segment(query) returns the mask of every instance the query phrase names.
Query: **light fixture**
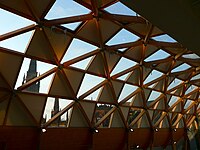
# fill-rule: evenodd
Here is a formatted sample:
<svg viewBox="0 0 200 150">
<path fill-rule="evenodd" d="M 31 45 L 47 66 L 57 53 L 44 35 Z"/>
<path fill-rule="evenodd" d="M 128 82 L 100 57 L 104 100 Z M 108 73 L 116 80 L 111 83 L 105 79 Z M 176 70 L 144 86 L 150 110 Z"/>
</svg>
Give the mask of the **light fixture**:
<svg viewBox="0 0 200 150">
<path fill-rule="evenodd" d="M 137 145 L 136 148 L 139 148 L 139 145 Z"/>
<path fill-rule="evenodd" d="M 46 131 L 46 129 L 44 128 L 42 128 L 42 132 L 45 133 Z"/>
<path fill-rule="evenodd" d="M 130 131 L 133 132 L 135 130 L 131 128 L 130 127 Z"/>
<path fill-rule="evenodd" d="M 174 144 L 176 144 L 176 141 L 174 141 Z"/>
<path fill-rule="evenodd" d="M 178 131 L 176 130 L 178 129 L 174 129 L 174 132 Z"/>
<path fill-rule="evenodd" d="M 155 128 L 155 131 L 158 132 L 158 130 L 159 129 Z"/>
<path fill-rule="evenodd" d="M 96 133 L 100 132 L 96 129 L 94 130 L 95 132 Z"/>
</svg>

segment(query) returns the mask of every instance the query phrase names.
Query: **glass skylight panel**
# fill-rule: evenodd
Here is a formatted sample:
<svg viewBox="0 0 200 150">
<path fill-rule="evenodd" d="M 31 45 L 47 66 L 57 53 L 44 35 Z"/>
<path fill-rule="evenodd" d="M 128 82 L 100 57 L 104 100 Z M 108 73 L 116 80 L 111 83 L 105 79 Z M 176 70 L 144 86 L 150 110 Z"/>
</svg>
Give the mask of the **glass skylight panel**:
<svg viewBox="0 0 200 150">
<path fill-rule="evenodd" d="M 153 70 L 146 79 L 145 78 L 144 84 L 146 84 L 162 76 L 164 74 L 156 70 Z"/>
<path fill-rule="evenodd" d="M 184 64 L 178 66 L 178 67 L 175 68 L 171 71 L 172 73 L 177 72 L 183 71 L 188 69 L 192 67 L 186 63 L 182 63 Z"/>
<path fill-rule="evenodd" d="M 45 18 L 46 19 L 50 20 L 51 19 L 55 19 L 69 17 L 81 15 L 90 13 L 91 11 L 85 7 L 79 4 L 72 0 L 56 0 L 54 4 L 48 13 Z"/>
<path fill-rule="evenodd" d="M 170 107 L 175 103 L 178 101 L 179 97 L 175 96 L 171 96 L 170 100 L 168 104 Z"/>
<path fill-rule="evenodd" d="M 183 84 L 183 81 L 179 79 L 175 78 L 170 84 L 167 89 L 168 90 L 169 90 L 181 84 L 182 82 Z"/>
<path fill-rule="evenodd" d="M 24 78 L 25 77 L 26 79 L 27 75 L 27 71 L 29 70 L 30 66 L 30 61 L 32 61 L 28 58 L 25 58 L 22 64 L 20 72 L 18 76 L 17 83 L 16 81 L 15 89 L 16 89 L 22 85 Z M 46 63 L 40 61 L 36 61 L 36 65 L 37 65 L 36 69 L 37 77 L 42 74 L 50 70 L 55 67 L 54 65 Z M 53 74 L 52 74 L 50 75 L 45 78 L 41 80 L 40 85 L 40 91 L 38 92 L 43 93 L 47 93 L 49 89 L 47 88 L 50 87 L 51 81 L 52 77 L 53 79 Z"/>
<path fill-rule="evenodd" d="M 184 109 L 186 109 L 191 105 L 193 101 L 189 100 L 188 99 L 184 106 Z"/>
<path fill-rule="evenodd" d="M 166 52 L 161 49 L 159 50 L 148 57 L 143 61 L 147 62 L 159 60 L 165 59 L 166 58 L 170 56 L 170 54 Z"/>
<path fill-rule="evenodd" d="M 161 94 L 160 92 L 154 91 L 152 89 L 152 91 L 148 99 L 148 101 L 153 101 L 157 99 Z"/>
<path fill-rule="evenodd" d="M 129 84 L 125 84 L 121 93 L 118 99 L 118 103 L 119 102 L 121 101 L 128 96 L 136 90 L 137 90 L 137 88 L 139 87 L 135 86 Z"/>
<path fill-rule="evenodd" d="M 188 54 L 182 55 L 183 58 L 194 59 L 199 59 L 200 57 L 196 54 L 192 53 L 194 54 Z"/>
<path fill-rule="evenodd" d="M 127 73 L 117 78 L 118 79 L 124 81 L 127 79 L 132 72 L 128 72 L 130 73 Z"/>
<path fill-rule="evenodd" d="M 75 63 L 71 65 L 70 66 L 84 70 L 86 70 L 91 61 L 93 57 L 94 56 L 87 58 L 81 61 Z"/>
<path fill-rule="evenodd" d="M 137 63 L 133 61 L 126 58 L 122 57 L 118 63 L 115 67 L 113 71 L 111 72 L 111 76 L 112 76 L 118 73 L 130 68 L 136 65 Z"/>
<path fill-rule="evenodd" d="M 123 44 L 125 43 L 134 42 L 138 40 L 139 38 L 139 37 L 129 31 L 125 29 L 120 30 L 114 37 L 113 37 L 105 44 L 109 46 L 112 45 Z"/>
<path fill-rule="evenodd" d="M 28 31 L 30 32 L 26 32 L 26 33 L 15 36 L 2 41 L 0 41 L 0 47 L 2 47 L 15 51 L 23 53 L 25 53 L 26 50 L 28 46 L 34 32 L 35 31 Z"/>
<path fill-rule="evenodd" d="M 100 88 L 98 89 L 89 95 L 85 98 L 84 99 L 86 100 L 97 101 L 97 100 L 102 89 L 103 88 Z"/>
<path fill-rule="evenodd" d="M 198 87 L 194 85 L 191 85 L 186 91 L 185 93 L 186 95 L 191 92 L 197 89 Z"/>
<path fill-rule="evenodd" d="M 30 25 L 34 24 L 36 23 L 32 21 L 17 15 L 9 12 L 0 8 L 0 17 L 2 21 L 1 20 L 0 27 L 0 35 L 16 30 Z"/>
<path fill-rule="evenodd" d="M 76 31 L 77 27 L 83 22 L 77 22 L 73 23 L 65 24 L 60 25 L 63 26 L 69 29 L 74 31 L 75 29 Z"/>
<path fill-rule="evenodd" d="M 106 11 L 112 14 L 125 15 L 132 16 L 136 16 L 136 13 L 132 10 L 126 6 L 122 3 L 120 2 L 118 2 L 104 9 L 106 10 Z"/>
<path fill-rule="evenodd" d="M 191 80 L 196 80 L 200 79 L 200 74 L 196 74 L 198 75 L 192 77 Z"/>
<path fill-rule="evenodd" d="M 157 41 L 164 42 L 169 42 L 173 43 L 177 42 L 177 41 L 168 35 L 167 34 L 163 34 L 165 35 L 156 36 L 151 39 L 153 39 Z"/>
<path fill-rule="evenodd" d="M 77 95 L 77 97 L 81 96 L 83 94 L 99 84 L 100 83 L 104 81 L 105 79 L 101 77 L 96 76 L 88 74 L 85 74 L 84 78 L 82 82 L 81 86 Z"/>
<path fill-rule="evenodd" d="M 72 43 L 71 44 L 67 50 L 67 51 L 61 62 L 62 63 L 63 63 L 70 60 L 85 54 L 93 51 L 97 49 L 97 47 L 86 42 L 82 41 L 78 39 L 73 39 Z"/>
</svg>

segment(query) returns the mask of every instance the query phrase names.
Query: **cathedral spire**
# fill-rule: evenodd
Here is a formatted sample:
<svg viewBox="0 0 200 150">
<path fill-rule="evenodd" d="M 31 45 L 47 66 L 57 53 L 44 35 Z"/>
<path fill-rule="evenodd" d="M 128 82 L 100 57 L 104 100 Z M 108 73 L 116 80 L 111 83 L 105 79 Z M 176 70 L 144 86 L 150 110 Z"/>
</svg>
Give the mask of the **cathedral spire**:
<svg viewBox="0 0 200 150">
<path fill-rule="evenodd" d="M 27 73 L 26 77 L 24 77 L 22 84 L 24 84 L 24 83 L 29 81 L 34 78 L 37 77 L 38 73 L 37 72 L 37 64 L 36 60 L 32 59 L 31 59 Z M 38 93 L 39 91 L 40 86 L 40 82 L 36 83 L 35 83 L 30 86 L 24 90 L 28 91 L 33 92 L 34 92 Z"/>
</svg>

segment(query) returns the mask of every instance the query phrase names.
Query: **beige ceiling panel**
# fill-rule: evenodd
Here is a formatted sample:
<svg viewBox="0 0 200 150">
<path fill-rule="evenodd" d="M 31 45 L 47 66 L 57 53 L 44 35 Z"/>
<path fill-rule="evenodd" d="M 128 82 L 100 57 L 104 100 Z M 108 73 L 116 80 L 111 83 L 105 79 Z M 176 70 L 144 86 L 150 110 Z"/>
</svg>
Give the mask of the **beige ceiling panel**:
<svg viewBox="0 0 200 150">
<path fill-rule="evenodd" d="M 156 68 L 162 72 L 166 73 L 170 71 L 171 67 L 173 62 L 171 60 L 170 62 L 166 62 L 157 64 Z"/>
<path fill-rule="evenodd" d="M 36 124 L 34 124 L 34 122 L 32 118 L 28 113 L 28 112 L 16 96 L 13 96 L 11 100 L 11 102 L 9 106 L 8 114 L 6 120 L 6 125 L 11 126 L 36 126 Z"/>
<path fill-rule="evenodd" d="M 129 28 L 144 36 L 148 33 L 150 25 L 149 27 L 149 24 L 137 23 L 132 23 L 128 25 Z"/>
<path fill-rule="evenodd" d="M 7 82 L 0 73 L 0 87 L 8 89 L 10 88 L 8 83 Z"/>
<path fill-rule="evenodd" d="M 139 67 L 135 69 L 134 69 L 130 76 L 128 77 L 127 82 L 129 82 L 133 84 L 140 85 L 140 75 L 141 75 L 140 71 L 140 67 Z"/>
<path fill-rule="evenodd" d="M 134 106 L 139 107 L 137 106 L 142 107 L 144 106 L 144 102 L 142 97 L 142 93 L 140 92 L 136 94 L 133 98 L 133 102 L 132 106 Z"/>
<path fill-rule="evenodd" d="M 100 43 L 100 36 L 98 31 L 99 29 L 97 27 L 96 20 L 95 18 L 91 20 L 90 20 L 87 22 L 86 23 L 81 29 L 78 33 L 77 35 L 89 40 L 90 41 L 94 42 L 95 43 Z"/>
<path fill-rule="evenodd" d="M 80 103 L 88 117 L 91 123 L 93 115 L 95 107 L 96 104 L 94 103 L 92 103 L 84 101 L 80 101 L 79 103 Z"/>
<path fill-rule="evenodd" d="M 83 114 L 80 110 L 77 105 L 74 105 L 71 116 L 70 121 L 69 127 L 88 127 L 88 124 L 84 116 L 83 115 Z"/>
<path fill-rule="evenodd" d="M 117 55 L 109 52 L 105 51 L 105 55 L 108 67 L 109 71 L 110 72 L 111 72 L 120 59 L 120 56 Z"/>
<path fill-rule="evenodd" d="M 112 94 L 112 90 L 109 85 L 110 84 L 105 84 L 107 85 L 104 85 L 103 89 L 99 97 L 99 100 L 97 101 L 101 102 L 116 103 L 116 101 L 113 96 Z"/>
<path fill-rule="evenodd" d="M 46 101 L 46 97 L 44 96 L 42 96 L 34 94 L 19 93 L 17 94 L 21 100 L 27 108 L 32 114 L 38 122 L 39 123 L 41 118 L 43 114 L 43 109 Z"/>
<path fill-rule="evenodd" d="M 23 58 L 15 55 L 5 53 L 1 52 L 0 53 L 0 73 L 1 73 L 3 77 L 10 86 L 11 87 L 14 89 L 15 84 L 22 61 Z"/>
<path fill-rule="evenodd" d="M 177 77 L 180 78 L 181 80 L 185 80 L 184 81 L 189 79 L 191 76 L 191 74 L 194 72 L 190 71 L 192 72 L 186 72 L 182 73 Z"/>
<path fill-rule="evenodd" d="M 96 73 L 96 74 L 105 76 L 105 69 L 103 64 L 104 64 L 103 60 L 104 61 L 100 52 L 99 54 L 97 54 L 91 63 L 87 70 L 90 72 Z"/>
<path fill-rule="evenodd" d="M 28 8 L 25 2 L 25 0 L 16 0 L 18 1 L 14 0 L 1 0 L 0 3 L 1 4 L 7 7 L 14 9 L 15 10 L 11 10 L 14 12 L 23 16 L 32 16 L 31 13 Z"/>
<path fill-rule="evenodd" d="M 44 17 L 43 14 L 46 15 L 44 14 L 47 8 L 50 9 L 49 5 L 51 4 L 52 6 L 54 1 L 55 2 L 57 0 L 45 0 L 41 1 L 35 0 L 30 0 L 32 1 L 28 1 L 28 3 L 34 11 L 36 14 L 38 18 Z"/>
<path fill-rule="evenodd" d="M 53 54 L 54 52 L 50 44 L 50 43 L 46 37 L 44 33 L 43 28 L 37 28 L 32 38 L 31 43 L 30 43 L 28 48 L 26 52 L 26 54 L 38 57 L 42 59 L 44 59 L 55 62 L 54 54 Z"/>
<path fill-rule="evenodd" d="M 53 48 L 56 55 L 59 61 L 61 61 L 62 56 L 63 57 L 67 47 L 70 43 L 72 39 L 71 37 L 66 34 L 63 33 L 65 32 L 57 31 L 57 29 L 52 27 L 53 28 L 46 28 L 45 26 L 44 30 L 52 47 Z"/>
<path fill-rule="evenodd" d="M 155 26 L 154 27 L 152 31 L 151 36 L 154 36 L 159 35 L 164 33 L 164 32 Z"/>
<path fill-rule="evenodd" d="M 165 79 L 166 78 L 162 79 L 156 83 L 156 85 L 152 88 L 159 91 L 164 92 L 165 88 Z"/>
<path fill-rule="evenodd" d="M 112 119 L 111 126 L 111 127 L 115 127 L 113 128 L 118 127 L 124 127 L 124 124 L 118 110 L 116 110 L 111 116 L 111 121 Z"/>
<path fill-rule="evenodd" d="M 119 96 L 121 93 L 124 83 L 123 83 L 116 81 L 112 80 L 114 81 L 111 81 L 115 94 L 117 99 L 119 98 Z"/>
<path fill-rule="evenodd" d="M 72 92 L 72 90 L 66 82 L 66 81 L 63 74 L 59 71 L 56 72 L 58 73 L 56 73 L 50 89 L 49 94 L 52 95 L 50 94 L 54 95 L 63 96 L 70 99 L 74 99 Z"/>
<path fill-rule="evenodd" d="M 145 49 L 145 58 L 149 56 L 157 51 L 158 51 L 158 47 L 157 47 L 153 45 L 148 44 Z"/>
<path fill-rule="evenodd" d="M 118 108 L 120 108 L 124 118 L 126 119 L 124 120 L 127 120 L 130 107 L 129 109 L 129 107 L 125 107 L 121 106 Z"/>
<path fill-rule="evenodd" d="M 64 69 L 64 71 L 67 77 L 68 78 L 71 85 L 75 93 L 77 94 L 78 91 L 83 79 L 84 75 L 84 73 L 82 72 L 77 71 L 70 69 Z"/>
<path fill-rule="evenodd" d="M 143 53 L 143 45 L 138 45 L 140 46 L 133 47 L 129 49 L 125 52 L 125 56 L 126 56 L 133 59 L 135 61 L 140 62 L 143 56 L 142 57 Z"/>
<path fill-rule="evenodd" d="M 0 96 L 1 94 L 0 101 L 0 125 L 2 125 L 4 121 L 6 113 L 6 112 L 8 105 L 10 97 L 11 96 L 7 93 L 3 92 L 0 91 Z"/>
<path fill-rule="evenodd" d="M 99 20 L 100 30 L 102 34 L 102 39 L 105 44 L 109 39 L 111 39 L 113 35 L 117 33 L 120 29 L 120 26 L 119 26 L 113 22 L 112 22 L 108 20 L 102 19 L 100 18 Z"/>
</svg>

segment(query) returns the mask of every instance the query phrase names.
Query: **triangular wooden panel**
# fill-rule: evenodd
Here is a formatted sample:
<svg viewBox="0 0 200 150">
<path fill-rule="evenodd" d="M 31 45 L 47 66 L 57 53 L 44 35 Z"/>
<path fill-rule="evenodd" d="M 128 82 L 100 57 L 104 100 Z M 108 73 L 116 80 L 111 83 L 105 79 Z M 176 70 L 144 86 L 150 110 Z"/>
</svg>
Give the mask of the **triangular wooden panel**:
<svg viewBox="0 0 200 150">
<path fill-rule="evenodd" d="M 51 0 L 41 1 L 42 2 L 38 1 L 32 0 L 28 3 L 31 3 L 30 6 L 31 4 L 38 18 L 44 17 L 45 14 L 44 13 L 48 7 L 48 10 L 52 4 L 53 6 L 53 4 Z"/>
<path fill-rule="evenodd" d="M 61 72 L 61 71 L 58 70 L 55 75 L 50 89 L 49 94 L 61 96 L 63 96 L 69 99 L 74 99 L 74 95 L 72 94 L 72 90 L 66 82 L 64 76 Z"/>
<path fill-rule="evenodd" d="M 159 49 L 155 46 L 148 44 L 145 49 L 145 58 L 149 56 L 158 50 Z"/>
<path fill-rule="evenodd" d="M 197 96 L 199 92 L 198 88 L 196 91 L 197 92 L 192 92 L 186 95 L 186 97 L 190 99 L 195 100 L 197 99 Z"/>
<path fill-rule="evenodd" d="M 99 20 L 100 30 L 102 34 L 102 39 L 104 43 L 110 39 L 113 35 L 115 33 L 118 31 L 119 31 L 120 27 L 121 26 L 116 25 L 115 23 L 108 20 L 105 20 L 100 18 Z"/>
<path fill-rule="evenodd" d="M 136 128 L 149 128 L 150 126 L 150 124 L 147 116 L 145 112 L 140 118 L 141 119 L 138 119 L 135 123 L 131 125 L 131 127 Z"/>
<path fill-rule="evenodd" d="M 112 80 L 114 81 L 111 81 L 112 85 L 114 89 L 115 94 L 117 99 L 120 97 L 118 96 L 122 93 L 120 93 L 123 87 L 123 83 L 116 81 Z"/>
<path fill-rule="evenodd" d="M 42 115 L 43 115 L 43 109 L 46 101 L 46 97 L 44 96 L 42 96 L 34 94 L 19 93 L 17 94 L 21 100 L 27 108 L 32 114 L 38 122 L 38 124 L 40 120 Z"/>
<path fill-rule="evenodd" d="M 124 127 L 124 124 L 120 115 L 117 109 L 114 113 L 113 111 L 113 114 L 111 116 L 111 122 L 112 122 L 110 127 Z"/>
<path fill-rule="evenodd" d="M 142 68 L 143 74 L 143 82 L 152 71 L 152 69 L 151 68 L 147 68 L 143 66 Z"/>
<path fill-rule="evenodd" d="M 129 28 L 144 36 L 146 35 L 149 29 L 147 28 L 149 27 L 148 24 L 142 23 L 132 23 L 128 25 Z"/>
<path fill-rule="evenodd" d="M 73 108 L 70 120 L 69 127 L 88 127 L 88 124 L 84 116 L 83 115 L 83 114 L 79 108 L 78 107 L 76 103 Z"/>
<path fill-rule="evenodd" d="M 82 82 L 84 75 L 84 74 L 85 73 L 81 72 L 75 70 L 69 69 L 63 69 L 67 77 L 68 78 L 71 85 L 75 93 L 76 94 L 77 94 L 80 86 Z"/>
<path fill-rule="evenodd" d="M 6 120 L 6 125 L 13 126 L 36 126 L 33 121 L 32 118 L 21 104 L 19 99 L 15 96 L 13 96 L 11 100 L 11 103 L 10 103 L 8 112 Z"/>
<path fill-rule="evenodd" d="M 144 105 L 143 97 L 141 92 L 138 92 L 133 98 L 133 102 L 132 106 L 136 106 L 137 107 L 138 106 L 143 107 Z"/>
<path fill-rule="evenodd" d="M 182 102 L 181 101 L 179 102 L 175 105 L 172 105 L 172 106 L 169 110 L 173 112 L 181 112 L 182 110 Z"/>
<path fill-rule="evenodd" d="M 194 104 L 190 109 L 185 112 L 188 114 L 194 114 L 196 110 Z"/>
<path fill-rule="evenodd" d="M 88 117 L 88 118 L 90 121 L 91 123 L 92 121 L 92 119 L 95 107 L 95 103 L 93 103 L 87 102 L 83 101 L 78 102 L 80 103 Z"/>
<path fill-rule="evenodd" d="M 10 7 L 15 10 L 13 11 L 16 12 L 17 12 L 23 15 L 24 16 L 31 16 L 32 18 L 32 15 L 26 4 L 24 0 L 17 0 L 19 1 L 11 0 L 9 1 L 5 0 L 1 0 L 1 1 L 0 3 L 5 6 Z"/>
<path fill-rule="evenodd" d="M 31 43 L 30 43 L 28 48 L 26 52 L 26 54 L 30 55 L 44 59 L 48 60 L 52 62 L 55 62 L 56 61 L 54 57 L 54 52 L 50 44 L 50 43 L 45 36 L 43 29 L 37 28 L 32 38 Z M 38 43 L 42 43 L 43 44 L 38 44 Z"/>
<path fill-rule="evenodd" d="M 149 104 L 150 108 L 161 110 L 165 110 L 166 108 L 166 106 L 164 98 L 161 98 L 161 99 L 155 102 L 151 102 L 153 103 Z"/>
<path fill-rule="evenodd" d="M 157 64 L 156 68 L 162 72 L 166 73 L 170 71 L 172 65 L 172 61 L 168 61 L 170 62 L 166 62 Z"/>
<path fill-rule="evenodd" d="M 153 90 L 143 88 L 144 95 L 146 100 L 148 99 L 152 91 Z"/>
<path fill-rule="evenodd" d="M 182 73 L 177 77 L 179 78 L 181 78 L 179 79 L 186 81 L 184 80 L 188 80 L 192 73 L 193 72 L 184 72 L 186 73 Z"/>
<path fill-rule="evenodd" d="M 165 88 L 165 78 L 160 80 L 159 80 L 155 86 L 152 88 L 159 91 L 164 92 Z"/>
<path fill-rule="evenodd" d="M 44 30 L 52 47 L 53 47 L 55 53 L 59 61 L 61 60 L 62 56 L 63 56 L 66 49 L 66 48 L 69 44 L 72 39 L 71 37 L 67 35 L 62 32 L 57 31 L 56 32 L 57 28 L 54 29 L 53 27 L 51 28 L 44 28 Z"/>
<path fill-rule="evenodd" d="M 138 68 L 134 69 L 130 76 L 128 77 L 127 82 L 129 82 L 133 84 L 140 85 L 140 78 L 141 72 L 140 71 L 140 67 L 136 67 Z"/>
<path fill-rule="evenodd" d="M 100 53 L 96 55 L 90 65 L 87 70 L 90 72 L 96 73 L 97 74 L 101 76 L 103 76 L 101 75 L 105 76 L 105 69 L 103 63 L 104 65 L 103 59 L 101 53 Z"/>
<path fill-rule="evenodd" d="M 5 79 L 7 83 L 8 83 L 10 87 L 14 89 L 15 84 L 18 74 L 18 70 L 19 72 L 20 68 L 23 58 L 16 55 L 8 54 L 9 53 L 0 52 L 0 74 L 2 75 L 0 80 Z M 2 84 L 4 83 L 5 85 L 5 82 L 2 82 Z"/>
<path fill-rule="evenodd" d="M 104 85 L 103 88 L 103 89 L 101 93 L 98 101 L 101 102 L 115 103 L 116 101 L 113 96 L 111 87 L 110 87 L 109 83 L 108 83 Z"/>
<path fill-rule="evenodd" d="M 0 99 L 0 125 L 2 125 L 3 124 L 6 113 L 6 110 L 8 106 L 10 95 L 9 94 L 4 92 L 0 92 L 0 96 L 1 94 Z"/>
<path fill-rule="evenodd" d="M 120 108 L 124 118 L 126 119 L 124 120 L 127 120 L 129 111 L 129 107 L 126 107 L 120 106 Z"/>
<path fill-rule="evenodd" d="M 129 49 L 125 52 L 125 56 L 129 56 L 127 57 L 131 58 L 136 61 L 139 62 L 141 61 L 143 52 L 143 45 L 138 45 L 140 46 L 133 47 Z"/>
<path fill-rule="evenodd" d="M 120 59 L 120 56 L 117 55 L 109 52 L 105 51 L 106 62 L 107 62 L 109 72 L 111 73 L 111 72 Z"/>
<path fill-rule="evenodd" d="M 159 128 L 169 128 L 169 123 L 166 115 L 160 123 Z"/>
<path fill-rule="evenodd" d="M 177 96 L 181 96 L 183 92 L 184 88 L 184 86 L 180 86 L 180 87 L 169 93 L 173 94 Z"/>
<path fill-rule="evenodd" d="M 159 35 L 164 33 L 164 32 L 160 30 L 160 29 L 155 26 L 154 25 L 152 32 L 151 31 L 151 36 Z"/>
<path fill-rule="evenodd" d="M 79 31 L 77 35 L 82 37 L 86 39 L 95 43 L 100 43 L 100 35 L 98 34 L 98 30 L 96 22 L 96 21 L 95 17 L 94 19 L 87 21 L 80 31 Z M 88 34 L 89 33 L 91 34 Z"/>
<path fill-rule="evenodd" d="M 9 85 L 2 75 L 1 74 L 0 72 L 0 87 L 8 89 L 10 89 Z"/>
</svg>

